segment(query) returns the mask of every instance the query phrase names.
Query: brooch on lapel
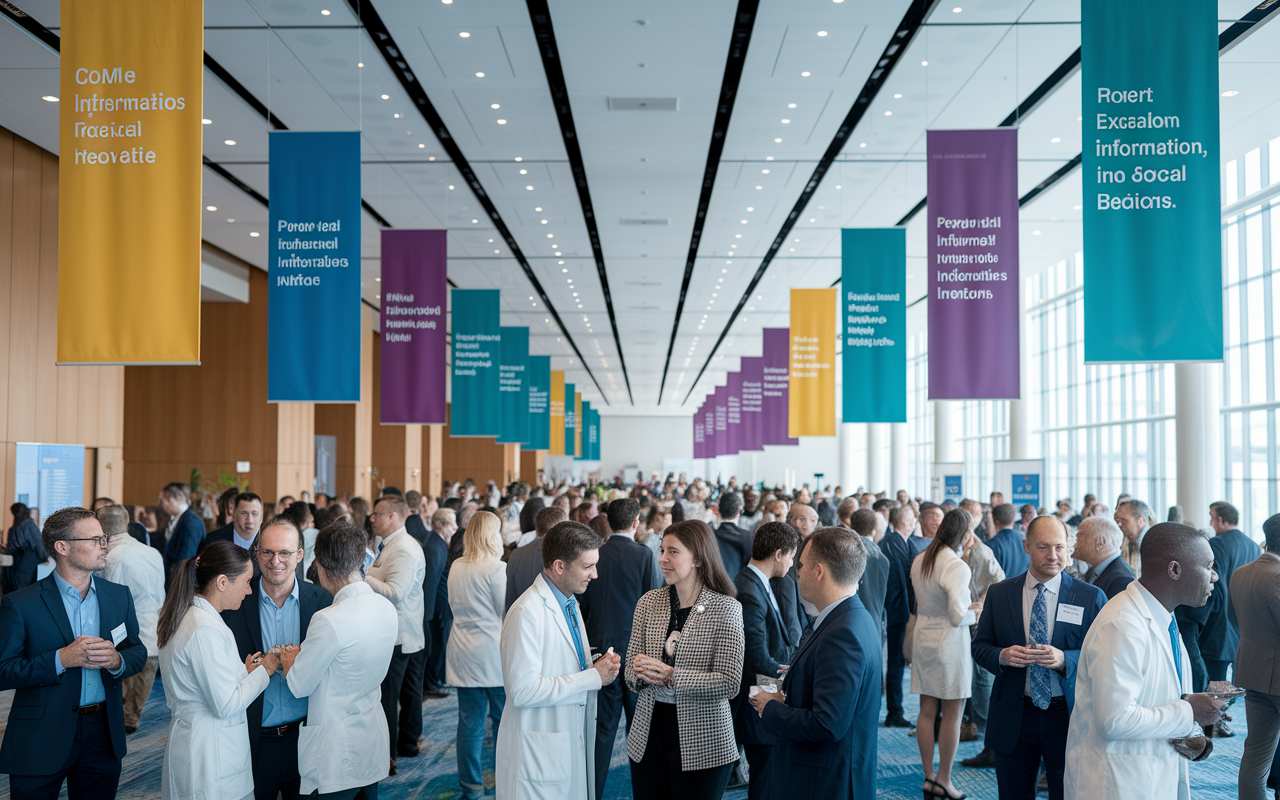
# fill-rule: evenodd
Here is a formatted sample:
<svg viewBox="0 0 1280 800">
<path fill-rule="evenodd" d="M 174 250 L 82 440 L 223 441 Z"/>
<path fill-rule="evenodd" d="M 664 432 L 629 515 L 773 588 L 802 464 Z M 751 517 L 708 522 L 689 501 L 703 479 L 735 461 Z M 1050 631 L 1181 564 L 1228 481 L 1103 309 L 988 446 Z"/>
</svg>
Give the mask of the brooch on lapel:
<svg viewBox="0 0 1280 800">
<path fill-rule="evenodd" d="M 697 604 L 694 609 L 696 613 L 703 613 L 705 610 L 705 606 L 702 604 Z"/>
</svg>

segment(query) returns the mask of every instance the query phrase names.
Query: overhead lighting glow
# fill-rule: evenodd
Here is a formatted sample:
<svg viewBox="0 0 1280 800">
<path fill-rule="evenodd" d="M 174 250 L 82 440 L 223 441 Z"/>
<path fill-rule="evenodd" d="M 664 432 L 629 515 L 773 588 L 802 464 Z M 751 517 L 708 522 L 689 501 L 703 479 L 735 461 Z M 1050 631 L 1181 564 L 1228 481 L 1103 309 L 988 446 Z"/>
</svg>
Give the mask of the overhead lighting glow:
<svg viewBox="0 0 1280 800">
<path fill-rule="evenodd" d="M 741 220 L 741 224 L 748 224 L 748 220 L 744 220 Z"/>
<path fill-rule="evenodd" d="M 884 113 L 885 116 L 891 116 L 893 112 L 886 110 Z"/>
<path fill-rule="evenodd" d="M 514 157 L 514 161 L 518 162 L 522 162 L 522 157 Z"/>
<path fill-rule="evenodd" d="M 507 124 L 507 120 L 503 119 L 498 119 L 496 124 L 503 125 Z"/>
<path fill-rule="evenodd" d="M 478 219 L 473 219 L 472 222 L 472 224 L 478 224 Z"/>
<path fill-rule="evenodd" d="M 59 98 L 56 96 L 50 95 L 42 96 L 42 99 L 48 102 L 59 102 Z"/>
<path fill-rule="evenodd" d="M 904 96 L 900 93 L 896 93 L 893 95 L 894 99 L 900 99 Z"/>
<path fill-rule="evenodd" d="M 232 146 L 236 145 L 236 141 L 235 140 L 227 139 L 228 140 L 224 140 L 224 144 L 228 146 Z"/>
<path fill-rule="evenodd" d="M 476 72 L 475 75 L 477 78 L 481 78 L 485 77 L 485 73 L 483 72 Z"/>
<path fill-rule="evenodd" d="M 762 190 L 763 187 L 760 185 L 756 185 L 755 188 L 757 190 Z"/>
<path fill-rule="evenodd" d="M 801 73 L 802 77 L 808 77 L 812 74 L 811 73 L 807 71 L 805 71 Z"/>
<path fill-rule="evenodd" d="M 207 125 L 212 124 L 212 120 L 205 118 L 207 119 L 202 119 L 202 124 Z"/>
<path fill-rule="evenodd" d="M 419 143 L 418 146 L 418 148 L 423 149 L 425 148 L 425 144 L 423 143 Z"/>
<path fill-rule="evenodd" d="M 1225 97 L 1231 97 L 1236 96 L 1240 93 L 1236 90 L 1223 91 L 1222 96 Z"/>
<path fill-rule="evenodd" d="M 952 10 L 953 13 L 961 13 L 963 9 L 960 7 L 954 7 Z"/>
<path fill-rule="evenodd" d="M 496 110 L 500 108 L 500 104 L 496 103 L 492 103 L 490 108 Z"/>
<path fill-rule="evenodd" d="M 535 212 L 541 212 L 543 209 L 540 207 L 535 207 Z"/>
<path fill-rule="evenodd" d="M 258 232 L 254 231 L 249 233 L 249 235 L 254 238 L 258 238 L 261 234 Z"/>
<path fill-rule="evenodd" d="M 867 143 L 863 142 L 859 144 L 860 148 L 864 148 L 867 147 Z"/>
<path fill-rule="evenodd" d="M 524 188 L 527 188 L 525 189 L 531 191 L 535 188 L 531 185 L 528 185 Z"/>
<path fill-rule="evenodd" d="M 783 139 L 779 138 L 775 138 L 774 141 L 776 143 L 781 143 Z"/>
<path fill-rule="evenodd" d="M 389 100 L 390 98 L 388 94 L 381 94 L 381 99 L 385 100 Z"/>
<path fill-rule="evenodd" d="M 1034 230 L 1033 233 L 1033 235 L 1040 236 L 1042 232 L 1038 230 Z"/>
<path fill-rule="evenodd" d="M 450 190 L 454 190 L 455 188 L 455 186 L 453 185 L 449 185 L 448 188 Z"/>
<path fill-rule="evenodd" d="M 755 208 L 751 207 L 747 207 L 747 211 L 749 212 L 753 212 Z"/>
<path fill-rule="evenodd" d="M 1050 141 L 1055 144 L 1061 142 L 1061 138 L 1059 137 L 1053 137 Z"/>
<path fill-rule="evenodd" d="M 216 211 L 218 207 L 211 205 L 206 207 L 206 210 L 211 211 Z"/>
<path fill-rule="evenodd" d="M 789 124 L 791 120 L 783 118 L 781 121 L 782 124 Z"/>
<path fill-rule="evenodd" d="M 358 62 L 357 65 L 358 68 L 362 68 L 364 67 L 364 63 L 362 62 Z"/>
<path fill-rule="evenodd" d="M 766 156 L 766 161 L 773 161 L 775 157 L 771 156 Z"/>
<path fill-rule="evenodd" d="M 817 34 L 820 37 L 824 37 L 828 35 L 828 31 L 818 31 Z"/>
<path fill-rule="evenodd" d="M 468 38 L 472 35 L 468 32 L 463 31 L 463 32 L 458 33 L 461 38 Z"/>
<path fill-rule="evenodd" d="M 1081 210 L 1083 206 L 1079 205 L 1073 205 L 1072 208 L 1074 210 Z"/>
<path fill-rule="evenodd" d="M 770 170 L 766 168 L 761 170 L 762 174 L 769 174 Z"/>
<path fill-rule="evenodd" d="M 552 233 L 548 233 L 546 236 L 546 238 L 554 238 L 554 234 Z"/>
<path fill-rule="evenodd" d="M 927 67 L 929 63 L 927 60 L 925 60 L 921 62 L 921 64 L 922 66 Z"/>
<path fill-rule="evenodd" d="M 332 15 L 330 11 L 326 9 L 320 11 L 320 13 L 325 16 L 327 16 Z"/>
</svg>

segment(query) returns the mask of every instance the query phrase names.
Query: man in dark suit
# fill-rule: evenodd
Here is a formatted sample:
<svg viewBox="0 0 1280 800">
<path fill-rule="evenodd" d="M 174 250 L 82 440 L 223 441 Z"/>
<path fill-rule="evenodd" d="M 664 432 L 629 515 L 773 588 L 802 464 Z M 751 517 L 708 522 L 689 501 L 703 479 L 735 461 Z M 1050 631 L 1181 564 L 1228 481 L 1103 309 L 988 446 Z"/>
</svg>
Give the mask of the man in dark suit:
<svg viewBox="0 0 1280 800">
<path fill-rule="evenodd" d="M 1083 519 L 1078 531 L 1076 545 L 1072 558 L 1089 566 L 1087 575 L 1082 576 L 1085 581 L 1101 589 L 1108 600 L 1123 590 L 1135 577 L 1131 569 L 1121 556 L 1120 549 L 1124 535 L 1112 519 L 1106 516 L 1097 516 Z"/>
<path fill-rule="evenodd" d="M 880 637 L 878 628 L 855 593 L 867 553 L 861 536 L 845 528 L 822 528 L 810 535 L 798 560 L 799 583 L 803 598 L 820 611 L 797 647 L 780 693 L 759 693 L 749 701 L 760 714 L 764 729 L 776 738 L 772 758 L 771 797 L 788 797 L 800 789 L 808 797 L 830 800 L 849 800 L 876 796 L 877 726 L 881 689 Z"/>
<path fill-rule="evenodd" d="M 757 674 L 780 680 L 798 644 L 800 632 L 787 625 L 778 599 L 774 593 L 771 580 L 786 576 L 800 545 L 800 536 L 794 529 L 782 522 L 769 522 L 761 525 L 754 533 L 752 558 L 734 579 L 743 612 L 744 654 L 741 691 L 730 702 L 734 708 L 735 732 L 738 743 L 743 745 L 750 768 L 748 797 L 752 800 L 769 797 L 770 783 L 770 759 L 775 738 L 764 729 L 756 710 L 747 701 L 750 688 L 757 683 Z"/>
<path fill-rule="evenodd" d="M 107 538 L 92 510 L 71 506 L 50 515 L 41 534 L 43 547 L 55 559 L 55 572 L 35 584 L 5 596 L 0 604 L 0 690 L 16 689 L 0 751 L 0 771 L 10 775 L 10 797 L 26 800 L 55 800 L 65 779 L 70 800 L 115 797 L 126 748 L 121 681 L 140 672 L 147 659 L 129 589 L 93 575 L 106 567 Z"/>
<path fill-rule="evenodd" d="M 196 555 L 206 535 L 204 523 L 190 508 L 190 490 L 187 485 L 179 482 L 173 482 L 164 487 L 158 497 L 158 503 L 163 511 L 170 517 L 164 540 L 164 558 L 167 575 L 171 575 L 174 568 L 180 562 Z"/>
<path fill-rule="evenodd" d="M 1228 667 L 1235 661 L 1240 638 L 1240 632 L 1235 610 L 1230 604 L 1230 591 L 1232 574 L 1236 569 L 1257 559 L 1261 554 L 1260 546 L 1238 529 L 1239 512 L 1231 503 L 1220 501 L 1211 504 L 1209 510 L 1210 525 L 1216 534 L 1209 542 L 1214 555 L 1214 569 L 1220 576 L 1204 609 L 1204 624 L 1199 643 L 1209 682 L 1226 680 Z M 1211 736 L 1227 737 L 1234 735 L 1222 720 L 1205 732 Z"/>
<path fill-rule="evenodd" d="M 1019 575 L 1028 570 L 1029 560 L 1025 550 L 1023 536 L 1012 527 L 1017 513 L 1012 505 L 1002 503 L 993 507 L 991 512 L 994 523 L 999 532 L 987 542 L 1007 577 Z"/>
<path fill-rule="evenodd" d="M 718 505 L 721 521 L 715 532 L 716 540 L 726 572 L 729 576 L 737 575 L 751 558 L 752 551 L 751 534 L 739 527 L 738 522 L 743 506 L 742 496 L 735 492 L 729 491 L 720 496 Z"/>
<path fill-rule="evenodd" d="M 42 543 L 40 529 L 32 519 L 30 509 L 24 503 L 14 503 L 10 508 L 14 523 L 9 532 L 7 542 L 3 552 L 13 557 L 13 565 L 6 570 L 8 585 L 4 587 L 6 592 L 13 592 L 30 585 L 36 582 L 39 565 L 48 559 Z"/>
<path fill-rule="evenodd" d="M 231 541 L 246 550 L 251 550 L 263 521 L 263 502 L 258 494 L 250 492 L 242 492 L 237 494 L 232 504 L 232 520 L 230 524 L 209 532 L 199 546 L 200 551 L 212 541 Z"/>
<path fill-rule="evenodd" d="M 221 616 L 234 635 L 240 658 L 289 644 L 302 645 L 313 613 L 332 604 L 330 593 L 316 585 L 296 579 L 296 568 L 302 559 L 304 542 L 301 532 L 293 522 L 283 517 L 275 517 L 263 529 L 254 555 L 262 575 L 251 583 L 251 592 L 237 609 L 223 612 Z M 297 800 L 300 790 L 298 747 L 299 728 L 306 722 L 308 700 L 294 696 L 288 687 L 283 671 L 278 669 L 267 689 L 246 709 L 256 800 Z"/>
<path fill-rule="evenodd" d="M 435 618 L 438 597 L 448 556 L 448 546 L 443 538 L 435 532 L 434 528 L 428 528 L 419 513 L 411 512 L 406 522 L 406 531 L 421 543 L 426 565 L 423 584 L 424 600 L 424 636 L 426 643 L 424 650 L 411 656 L 421 660 L 424 679 L 423 694 L 426 698 L 439 699 L 448 695 L 436 681 L 436 675 L 426 668 L 432 663 L 435 644 L 430 632 L 431 622 Z M 454 519 L 450 511 L 447 516 L 441 515 L 441 523 L 447 526 L 447 520 Z M 411 665 L 410 670 L 416 672 L 416 667 Z M 409 491 L 410 496 L 418 493 Z"/>
<path fill-rule="evenodd" d="M 890 568 L 889 560 L 875 544 L 873 537 L 878 524 L 878 516 L 869 508 L 857 508 L 855 499 L 850 497 L 841 502 L 837 512 L 843 514 L 840 519 L 843 526 L 851 529 L 863 537 L 863 543 L 867 550 L 867 563 L 858 588 L 858 596 L 878 626 L 882 624 L 884 616 L 888 577 Z"/>
<path fill-rule="evenodd" d="M 1034 518 L 1027 532 L 1028 570 L 989 588 L 971 649 L 975 661 L 995 675 L 984 744 L 995 753 L 998 788 L 1001 800 L 1035 799 L 1041 760 L 1047 771 L 1050 800 L 1061 800 L 1070 710 L 1074 702 L 1075 672 L 1084 638 L 1106 599 L 1101 590 L 1061 572 L 1068 558 L 1066 524 L 1052 515 Z"/>
<path fill-rule="evenodd" d="M 1275 590 L 1280 583 L 1280 515 L 1273 515 L 1262 525 L 1268 550 L 1252 562 L 1238 568 L 1232 578 L 1231 604 L 1240 625 L 1240 642 L 1232 682 L 1248 691 L 1245 701 L 1249 726 L 1239 769 L 1239 798 L 1265 798 L 1267 788 L 1273 785 L 1267 779 L 1268 768 L 1275 775 L 1274 759 L 1280 759 L 1275 743 L 1280 735 L 1280 594 Z"/>
<path fill-rule="evenodd" d="M 664 584 L 655 556 L 649 548 L 634 541 L 639 515 L 639 504 L 629 497 L 608 503 L 607 520 L 612 533 L 599 549 L 596 580 L 592 580 L 579 599 L 588 641 L 597 654 L 605 654 L 610 648 L 625 661 L 636 607 L 643 594 Z M 635 705 L 635 696 L 624 681 L 615 681 L 600 688 L 597 698 L 595 757 L 595 795 L 598 800 L 603 796 L 620 715 L 625 709 L 626 723 L 629 731 Z"/>
<path fill-rule="evenodd" d="M 905 661 L 902 648 L 907 624 L 910 616 L 910 573 L 911 561 L 909 540 L 916 521 L 913 508 L 908 504 L 893 508 L 889 513 L 890 528 L 878 545 L 889 562 L 889 568 L 885 604 L 885 616 L 887 647 L 885 690 L 887 713 L 884 723 L 885 727 L 916 727 L 903 716 L 903 684 Z"/>
<path fill-rule="evenodd" d="M 536 538 L 532 541 L 512 552 L 508 559 L 506 574 L 507 582 L 504 613 L 533 583 L 537 576 L 543 572 L 541 556 L 542 541 L 546 534 L 555 525 L 568 519 L 566 512 L 557 506 L 550 506 L 540 510 L 535 516 L 535 526 Z"/>
</svg>

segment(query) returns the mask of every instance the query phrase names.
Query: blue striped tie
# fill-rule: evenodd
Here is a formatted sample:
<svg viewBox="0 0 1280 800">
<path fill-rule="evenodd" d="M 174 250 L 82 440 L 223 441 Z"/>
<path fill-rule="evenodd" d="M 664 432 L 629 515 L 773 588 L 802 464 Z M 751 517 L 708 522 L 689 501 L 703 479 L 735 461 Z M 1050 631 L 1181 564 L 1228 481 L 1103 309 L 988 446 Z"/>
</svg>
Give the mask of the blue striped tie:
<svg viewBox="0 0 1280 800">
<path fill-rule="evenodd" d="M 1041 583 L 1036 586 L 1038 594 L 1033 604 L 1030 626 L 1031 639 L 1038 645 L 1048 643 L 1046 587 Z M 1031 698 L 1036 707 L 1043 710 L 1048 708 L 1052 694 L 1052 688 L 1049 670 L 1041 665 L 1031 665 L 1030 670 L 1030 680 Z"/>
</svg>

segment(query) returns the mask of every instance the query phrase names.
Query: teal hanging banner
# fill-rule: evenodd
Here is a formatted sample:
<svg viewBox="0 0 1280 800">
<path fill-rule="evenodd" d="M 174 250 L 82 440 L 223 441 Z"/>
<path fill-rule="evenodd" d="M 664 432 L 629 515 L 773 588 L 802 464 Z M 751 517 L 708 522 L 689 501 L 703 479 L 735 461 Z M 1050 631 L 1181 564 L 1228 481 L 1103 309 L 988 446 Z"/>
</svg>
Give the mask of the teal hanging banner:
<svg viewBox="0 0 1280 800">
<path fill-rule="evenodd" d="M 590 440 L 590 436 L 592 420 L 592 409 L 589 401 L 582 400 L 582 452 L 577 455 L 576 460 L 589 460 L 593 458 Z"/>
<path fill-rule="evenodd" d="M 451 323 L 452 343 L 452 391 L 450 417 L 450 437 L 498 437 L 501 432 L 500 365 L 501 349 L 500 302 L 498 290 L 469 290 L 453 289 L 452 294 Z"/>
<path fill-rule="evenodd" d="M 529 402 L 527 380 L 527 371 L 529 332 L 528 327 L 501 327 L 500 387 L 502 416 L 498 444 L 514 443 L 523 444 L 529 442 Z"/>
<path fill-rule="evenodd" d="M 589 440 L 589 444 L 584 444 L 584 447 L 588 448 L 588 456 L 589 460 L 600 461 L 599 439 L 600 417 L 598 410 L 592 408 L 588 416 L 588 422 L 586 432 L 586 436 Z M 588 405 L 584 401 L 584 408 Z"/>
<path fill-rule="evenodd" d="M 548 450 L 550 446 L 550 430 L 549 405 L 551 376 L 550 356 L 529 356 L 525 375 L 528 389 L 528 415 L 529 437 L 527 442 L 522 446 L 522 450 Z"/>
<path fill-rule="evenodd" d="M 1199 0 L 1081 0 L 1083 146 L 1084 346 L 1086 363 L 1222 360 L 1223 353 L 1218 47 L 1217 4 Z"/>
<path fill-rule="evenodd" d="M 905 228 L 842 229 L 842 276 L 840 288 L 843 339 L 842 352 L 843 382 L 842 421 L 848 423 L 891 423 L 907 421 L 906 251 Z"/>
<path fill-rule="evenodd" d="M 575 396 L 576 388 L 575 384 L 565 382 L 564 387 L 564 455 L 569 456 L 576 456 L 575 435 L 577 423 Z"/>
</svg>

